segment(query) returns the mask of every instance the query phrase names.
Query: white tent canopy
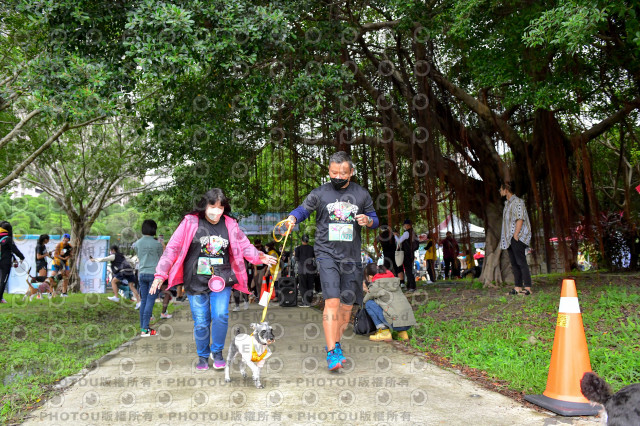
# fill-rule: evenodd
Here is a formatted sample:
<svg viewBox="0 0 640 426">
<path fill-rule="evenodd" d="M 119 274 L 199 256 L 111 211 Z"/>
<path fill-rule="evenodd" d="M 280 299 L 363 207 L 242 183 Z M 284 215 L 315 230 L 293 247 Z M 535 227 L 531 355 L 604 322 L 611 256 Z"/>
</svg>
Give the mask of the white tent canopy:
<svg viewBox="0 0 640 426">
<path fill-rule="evenodd" d="M 436 228 L 431 231 L 432 235 L 437 232 L 440 239 L 446 238 L 446 232 L 451 232 L 456 240 L 461 239 L 466 237 L 468 227 L 469 236 L 472 242 L 481 242 L 485 240 L 485 229 L 470 223 L 466 223 L 456 216 L 452 214 L 447 216 L 444 221 L 439 224 Z M 429 235 L 425 234 L 421 234 L 418 238 L 422 241 L 426 241 Z"/>
</svg>

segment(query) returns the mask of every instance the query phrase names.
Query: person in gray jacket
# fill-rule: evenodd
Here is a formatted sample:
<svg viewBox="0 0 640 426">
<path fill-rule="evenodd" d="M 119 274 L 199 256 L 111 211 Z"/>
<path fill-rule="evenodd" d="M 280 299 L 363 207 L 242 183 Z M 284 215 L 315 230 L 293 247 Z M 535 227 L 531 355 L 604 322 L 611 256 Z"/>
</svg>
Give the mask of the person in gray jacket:
<svg viewBox="0 0 640 426">
<path fill-rule="evenodd" d="M 407 329 L 417 324 L 411 305 L 400 288 L 400 279 L 396 277 L 383 265 L 368 264 L 364 269 L 365 282 L 363 283 L 364 299 L 364 305 L 367 312 L 376 325 L 377 331 L 375 335 L 370 336 L 370 341 L 388 341 L 393 339 L 389 328 L 398 331 L 398 340 L 408 340 Z"/>
</svg>

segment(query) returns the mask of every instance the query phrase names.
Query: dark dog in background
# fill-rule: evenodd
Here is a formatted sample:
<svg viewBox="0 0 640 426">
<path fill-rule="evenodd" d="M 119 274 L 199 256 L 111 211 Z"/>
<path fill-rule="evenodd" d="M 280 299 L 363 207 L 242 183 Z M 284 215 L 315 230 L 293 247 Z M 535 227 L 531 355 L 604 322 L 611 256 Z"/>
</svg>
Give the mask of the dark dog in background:
<svg viewBox="0 0 640 426">
<path fill-rule="evenodd" d="M 245 369 L 245 365 L 249 367 L 253 374 L 253 379 L 257 388 L 264 388 L 260 381 L 260 371 L 265 364 L 266 360 L 272 353 L 269 347 L 274 341 L 274 337 L 272 327 L 266 322 L 260 323 L 252 323 L 250 326 L 253 330 L 252 334 L 239 333 L 239 328 L 236 332 L 236 336 L 232 340 L 230 344 L 225 371 L 225 382 L 231 382 L 230 369 L 235 357 L 239 355 L 240 359 L 240 371 L 243 377 L 247 376 Z"/>
<path fill-rule="evenodd" d="M 611 387 L 602 379 L 592 372 L 586 372 L 580 382 L 582 394 L 589 400 L 603 405 L 605 409 L 605 414 L 603 418 L 606 424 L 610 426 L 640 426 L 640 383 L 626 386 L 613 395 Z"/>
</svg>

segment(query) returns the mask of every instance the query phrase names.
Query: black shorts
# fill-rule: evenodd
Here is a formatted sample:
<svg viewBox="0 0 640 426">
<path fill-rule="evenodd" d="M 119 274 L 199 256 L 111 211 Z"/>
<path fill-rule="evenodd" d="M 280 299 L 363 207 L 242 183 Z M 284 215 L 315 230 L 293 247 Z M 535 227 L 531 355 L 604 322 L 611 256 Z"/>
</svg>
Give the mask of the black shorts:
<svg viewBox="0 0 640 426">
<path fill-rule="evenodd" d="M 328 258 L 317 258 L 317 264 L 322 290 L 322 296 L 324 300 L 335 298 L 339 298 L 341 302 L 346 305 L 361 304 L 362 298 L 362 289 L 363 275 L 362 264 L 359 262 L 341 262 Z"/>
<path fill-rule="evenodd" d="M 43 269 L 47 272 L 48 266 L 46 261 L 37 261 L 36 264 L 36 274 L 40 272 L 39 271 Z"/>
<path fill-rule="evenodd" d="M 137 280 L 135 275 L 133 274 L 128 274 L 120 272 L 114 275 L 114 278 L 118 279 L 123 285 L 127 285 L 130 283 L 137 284 Z"/>
</svg>

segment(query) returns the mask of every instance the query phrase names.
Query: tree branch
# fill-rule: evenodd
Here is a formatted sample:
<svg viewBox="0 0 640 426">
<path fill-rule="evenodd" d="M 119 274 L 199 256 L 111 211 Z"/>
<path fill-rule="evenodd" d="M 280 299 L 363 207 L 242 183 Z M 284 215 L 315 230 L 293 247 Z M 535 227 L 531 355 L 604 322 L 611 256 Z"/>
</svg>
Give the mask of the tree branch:
<svg viewBox="0 0 640 426">
<path fill-rule="evenodd" d="M 128 195 L 137 194 L 142 192 L 153 187 L 152 183 L 146 185 L 141 187 L 136 188 L 132 190 L 126 191 L 119 193 L 113 198 L 107 202 L 104 203 L 103 208 L 109 207 L 109 206 L 114 204 L 119 201 L 123 198 Z"/>
<path fill-rule="evenodd" d="M 412 131 L 409 129 L 404 121 L 398 114 L 392 106 L 386 110 L 380 107 L 378 101 L 381 95 L 380 93 L 363 74 L 359 67 L 356 67 L 354 75 L 357 82 L 369 95 L 372 102 L 381 115 L 389 113 L 392 119 L 391 121 L 396 129 L 400 133 L 404 140 L 411 141 L 412 139 Z"/>
<path fill-rule="evenodd" d="M 373 147 L 383 147 L 392 142 L 394 147 L 395 152 L 404 155 L 410 154 L 410 148 L 408 144 L 397 140 L 390 141 L 386 140 L 386 141 L 379 137 L 362 135 L 357 137 L 350 141 L 346 142 L 347 145 L 367 145 Z M 319 139 L 309 138 L 300 138 L 301 143 L 305 145 L 337 146 L 335 139 L 317 138 Z"/>
<path fill-rule="evenodd" d="M 360 36 L 368 32 L 388 28 L 394 28 L 402 21 L 398 20 L 392 20 L 394 21 L 377 22 L 364 24 L 360 26 L 359 36 Z"/>
<path fill-rule="evenodd" d="M 445 90 L 449 92 L 456 98 L 460 100 L 483 119 L 489 123 L 493 123 L 509 145 L 513 148 L 516 144 L 522 146 L 523 142 L 521 138 L 516 131 L 492 111 L 489 107 L 470 95 L 447 79 L 431 64 L 430 74 L 433 80 L 441 86 Z"/>
<path fill-rule="evenodd" d="M 625 103 L 625 106 L 610 116 L 583 132 L 571 135 L 572 140 L 580 139 L 586 142 L 591 140 L 604 133 L 625 117 L 633 110 L 640 107 L 640 98 L 636 98 L 629 102 Z"/>
<path fill-rule="evenodd" d="M 2 111 L 9 107 L 11 104 L 11 102 L 21 96 L 21 93 L 16 92 L 12 92 L 6 100 L 0 98 L 0 111 Z"/>
<path fill-rule="evenodd" d="M 89 120 L 85 122 L 72 126 L 69 127 L 69 130 L 87 126 L 101 119 L 106 118 L 106 115 L 102 115 L 102 116 L 97 117 Z"/>
<path fill-rule="evenodd" d="M 43 152 L 61 136 L 69 127 L 69 123 L 64 123 L 54 134 L 33 153 L 13 170 L 10 174 L 0 181 L 0 190 L 6 186 L 22 173 L 23 170 L 30 164 Z"/>
<path fill-rule="evenodd" d="M 21 178 L 25 181 L 41 188 L 46 192 L 57 200 L 60 198 L 63 198 L 62 194 L 61 194 L 51 187 L 45 184 L 40 181 L 36 181 L 32 179 L 27 177 L 26 177 Z M 42 178 L 43 176 L 38 175 L 38 177 Z"/>
<path fill-rule="evenodd" d="M 98 213 L 104 206 L 106 197 L 110 193 L 114 186 L 115 186 L 125 178 L 119 177 L 110 183 L 104 191 L 100 194 L 96 192 L 96 195 L 88 205 L 89 211 L 93 210 Z M 95 201 L 98 197 L 99 194 L 99 201 Z"/>
<path fill-rule="evenodd" d="M 7 77 L 4 80 L 0 81 L 0 86 L 4 86 L 9 84 L 17 79 L 18 75 L 18 73 L 14 73 L 14 74 Z"/>
<path fill-rule="evenodd" d="M 30 120 L 42 112 L 40 109 L 36 109 L 23 118 L 7 135 L 0 140 L 0 149 L 3 147 L 13 139 L 24 126 Z"/>
</svg>

